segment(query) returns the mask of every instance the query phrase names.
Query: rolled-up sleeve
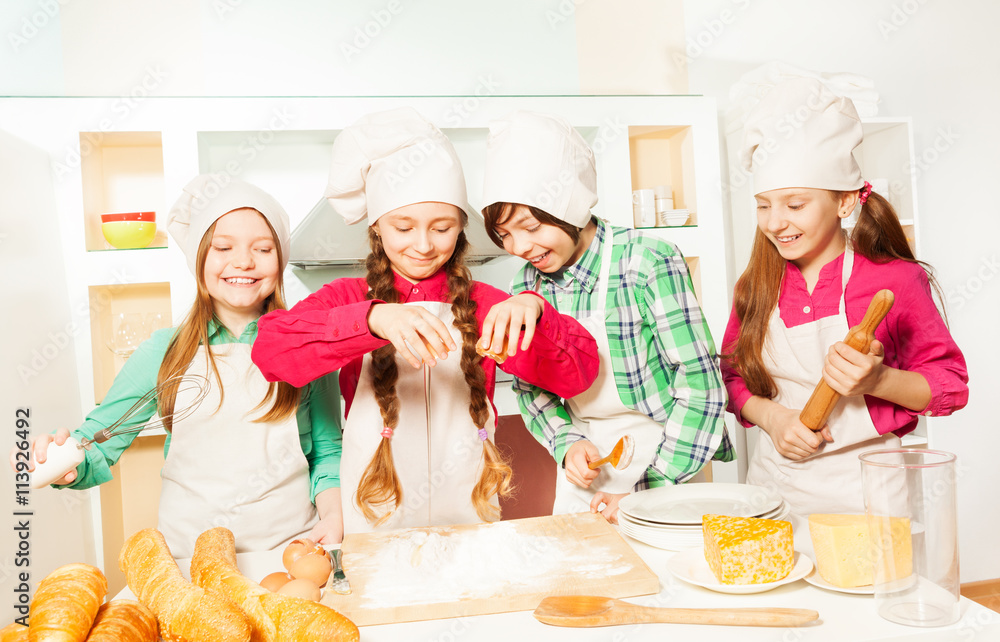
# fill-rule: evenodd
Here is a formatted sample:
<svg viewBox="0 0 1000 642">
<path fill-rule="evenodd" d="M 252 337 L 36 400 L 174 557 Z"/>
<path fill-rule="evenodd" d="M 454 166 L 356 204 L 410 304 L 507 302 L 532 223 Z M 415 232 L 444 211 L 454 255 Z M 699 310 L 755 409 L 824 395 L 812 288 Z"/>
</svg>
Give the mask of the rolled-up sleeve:
<svg viewBox="0 0 1000 642">
<path fill-rule="evenodd" d="M 315 502 L 316 495 L 327 489 L 340 487 L 340 466 L 342 451 L 342 435 L 340 393 L 336 374 L 329 374 L 318 379 L 310 384 L 299 407 L 297 415 L 301 447 L 309 465 L 310 489 L 310 500 Z"/>
<path fill-rule="evenodd" d="M 895 354 L 891 361 L 887 354 L 887 365 L 903 370 L 919 373 L 927 380 L 931 391 L 931 398 L 924 410 L 914 411 L 881 399 L 866 397 L 875 425 L 881 434 L 892 431 L 899 435 L 909 432 L 915 427 L 917 415 L 946 416 L 962 408 L 968 403 L 968 371 L 964 356 L 952 337 L 935 304 L 926 273 L 920 268 L 913 279 L 908 280 L 905 286 L 896 288 L 896 300 L 893 307 L 896 325 L 893 331 Z M 880 328 L 875 337 L 882 339 L 886 328 Z"/>
</svg>

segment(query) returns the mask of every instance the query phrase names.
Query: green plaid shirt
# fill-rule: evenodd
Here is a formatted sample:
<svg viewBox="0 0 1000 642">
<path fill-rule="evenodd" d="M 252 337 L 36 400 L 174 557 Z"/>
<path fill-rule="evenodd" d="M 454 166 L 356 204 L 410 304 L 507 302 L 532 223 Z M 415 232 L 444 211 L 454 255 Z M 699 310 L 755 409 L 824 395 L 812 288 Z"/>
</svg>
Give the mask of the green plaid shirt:
<svg viewBox="0 0 1000 642">
<path fill-rule="evenodd" d="M 534 289 L 540 281 L 539 292 L 560 312 L 580 318 L 603 306 L 617 390 L 623 404 L 645 414 L 664 428 L 656 454 L 634 490 L 684 482 L 696 474 L 711 458 L 731 462 L 736 455 L 727 433 L 723 417 L 727 399 L 711 335 L 698 304 L 683 255 L 673 244 L 634 230 L 599 223 L 595 238 L 578 262 L 556 273 L 546 275 L 527 263 L 513 279 L 512 294 Z M 563 400 L 540 388 L 515 378 L 513 388 L 530 431 L 561 463 L 570 445 L 585 437 L 574 430 Z M 601 254 L 607 230 L 612 232 L 612 266 L 606 302 L 595 301 Z"/>
</svg>

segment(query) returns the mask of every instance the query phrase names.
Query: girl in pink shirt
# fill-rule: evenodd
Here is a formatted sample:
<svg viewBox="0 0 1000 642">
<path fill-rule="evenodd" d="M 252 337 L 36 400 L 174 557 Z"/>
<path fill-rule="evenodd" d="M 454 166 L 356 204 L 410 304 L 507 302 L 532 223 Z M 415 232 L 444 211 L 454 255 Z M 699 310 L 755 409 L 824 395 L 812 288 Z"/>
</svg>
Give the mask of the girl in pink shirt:
<svg viewBox="0 0 1000 642">
<path fill-rule="evenodd" d="M 864 513 L 857 454 L 872 449 L 899 447 L 899 436 L 913 430 L 918 414 L 946 415 L 966 405 L 967 371 L 963 355 L 953 341 L 931 295 L 932 279 L 913 255 L 892 206 L 863 180 L 852 150 L 863 141 L 861 124 L 851 100 L 833 95 L 818 81 L 798 79 L 781 83 L 762 99 L 749 117 L 744 132 L 743 165 L 753 172 L 758 228 L 748 267 L 735 286 L 733 311 L 723 342 L 723 371 L 732 410 L 745 426 L 758 425 L 762 433 L 750 461 L 747 482 L 777 489 L 794 513 Z M 890 288 L 896 301 L 865 354 L 843 343 L 848 328 L 859 323 L 874 293 Z M 820 378 L 843 397 L 822 429 L 813 433 L 798 416 Z M 860 202 L 860 214 L 849 239 L 840 226 Z"/>
<path fill-rule="evenodd" d="M 347 407 L 341 473 L 345 533 L 384 529 L 491 521 L 499 518 L 498 497 L 510 493 L 511 466 L 494 445 L 495 411 L 492 402 L 497 361 L 504 370 L 567 398 L 588 388 L 598 373 L 596 341 L 573 318 L 558 314 L 540 295 L 524 294 L 512 297 L 494 287 L 473 281 L 463 259 L 468 244 L 463 230 L 469 219 L 464 177 L 456 153 L 445 135 L 410 108 L 369 115 L 340 133 L 334 145 L 333 164 L 326 197 L 349 224 L 368 219 L 371 250 L 366 263 L 366 278 L 336 279 L 288 311 L 262 317 L 252 357 L 267 379 L 286 381 L 298 386 L 338 368 Z M 509 341 L 494 362 L 476 354 L 481 331 L 485 321 L 506 331 Z"/>
</svg>

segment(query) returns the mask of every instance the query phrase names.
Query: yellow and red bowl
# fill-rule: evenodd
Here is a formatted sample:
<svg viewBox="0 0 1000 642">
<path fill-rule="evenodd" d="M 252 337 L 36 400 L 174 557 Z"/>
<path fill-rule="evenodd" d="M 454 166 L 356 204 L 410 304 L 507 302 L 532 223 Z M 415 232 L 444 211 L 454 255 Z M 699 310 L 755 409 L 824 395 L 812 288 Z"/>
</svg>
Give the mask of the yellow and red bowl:
<svg viewBox="0 0 1000 642">
<path fill-rule="evenodd" d="M 101 215 L 103 235 L 109 244 L 118 249 L 130 249 L 147 247 L 152 241 L 156 233 L 155 212 L 133 212 L 131 213 L 114 213 Z"/>
<path fill-rule="evenodd" d="M 151 211 L 149 212 L 132 212 L 114 213 L 102 214 L 101 219 L 102 223 L 125 221 L 142 221 L 155 222 L 156 213 Z"/>
</svg>

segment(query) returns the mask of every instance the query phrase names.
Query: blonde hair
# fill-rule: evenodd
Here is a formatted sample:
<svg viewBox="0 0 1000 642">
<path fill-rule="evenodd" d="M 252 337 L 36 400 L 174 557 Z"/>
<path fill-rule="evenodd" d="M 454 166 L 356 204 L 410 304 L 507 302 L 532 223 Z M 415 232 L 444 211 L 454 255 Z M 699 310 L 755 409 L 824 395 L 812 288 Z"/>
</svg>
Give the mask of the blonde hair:
<svg viewBox="0 0 1000 642">
<path fill-rule="evenodd" d="M 161 384 L 172 376 L 185 373 L 201 345 L 209 347 L 208 324 L 214 317 L 214 304 L 205 284 L 204 271 L 205 261 L 214 233 L 217 221 L 211 225 L 202 238 L 196 254 L 197 273 L 196 277 L 197 289 L 194 303 L 172 337 L 158 371 L 157 384 Z M 252 412 L 271 404 L 267 412 L 252 421 L 262 423 L 286 419 L 296 412 L 300 398 L 300 390 L 285 382 L 271 382 L 262 400 L 253 408 Z M 174 408 L 176 396 L 176 387 L 161 394 L 157 401 L 157 409 L 168 432 L 172 427 L 170 417 Z M 279 270 L 275 289 L 263 302 L 263 313 L 285 308 L 283 297 L 283 273 Z M 225 394 L 212 349 L 206 349 L 206 356 L 220 392 L 220 408 Z M 283 264 L 280 244 L 274 243 L 279 266 Z M 276 239 L 274 229 L 264 216 L 259 213 Z"/>
<path fill-rule="evenodd" d="M 472 279 L 463 259 L 469 245 L 464 230 L 459 235 L 453 255 L 445 265 L 455 325 L 462 335 L 461 366 L 471 397 L 469 412 L 476 428 L 482 430 L 489 419 L 489 407 L 482 361 L 475 348 L 478 337 L 476 315 L 477 303 L 471 299 Z M 390 438 L 382 438 L 359 483 L 355 498 L 360 509 L 368 521 L 377 525 L 383 523 L 402 502 L 402 489 L 394 467 Z M 512 471 L 507 459 L 489 438 L 483 441 L 483 470 L 471 494 L 472 504 L 482 521 L 497 521 L 500 517 L 500 510 L 489 502 L 494 495 L 506 498 L 512 493 L 511 479 Z M 395 387 L 398 376 L 395 347 L 390 344 L 373 352 L 371 362 L 374 390 L 384 426 L 393 429 L 397 427 L 399 416 L 399 402 Z M 369 227 L 370 253 L 366 261 L 368 298 L 396 304 L 400 300 L 394 284 L 394 273 L 379 236 Z M 468 220 L 463 213 L 463 225 Z"/>
</svg>

